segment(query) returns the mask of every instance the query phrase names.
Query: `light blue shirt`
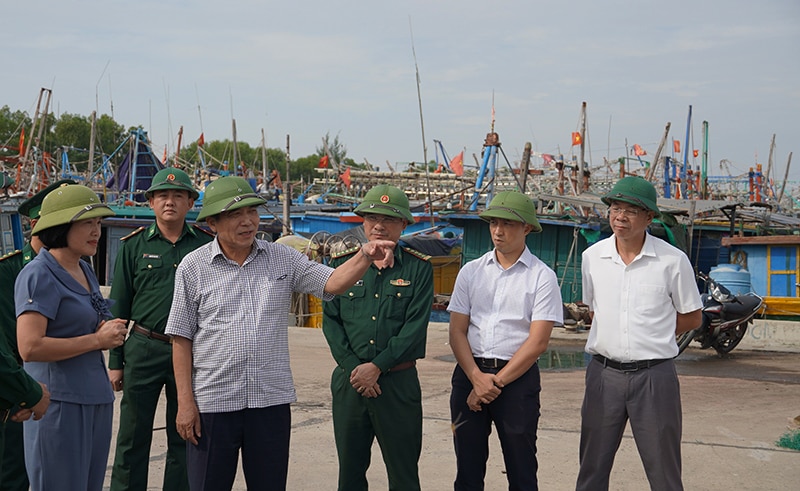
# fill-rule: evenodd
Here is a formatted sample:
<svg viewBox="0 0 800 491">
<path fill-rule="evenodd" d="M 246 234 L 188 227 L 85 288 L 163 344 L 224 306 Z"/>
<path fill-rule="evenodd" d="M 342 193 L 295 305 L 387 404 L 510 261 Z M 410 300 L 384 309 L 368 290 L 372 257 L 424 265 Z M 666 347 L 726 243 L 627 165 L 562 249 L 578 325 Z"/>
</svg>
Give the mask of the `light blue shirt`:
<svg viewBox="0 0 800 491">
<path fill-rule="evenodd" d="M 96 332 L 100 322 L 111 317 L 107 303 L 100 292 L 98 282 L 92 269 L 87 263 L 81 260 L 80 265 L 91 287 L 89 292 L 69 274 L 46 249 L 42 250 L 20 273 L 15 284 L 15 304 L 17 317 L 26 312 L 37 312 L 48 319 L 46 336 L 56 338 L 72 338 Z M 25 362 L 25 369 L 33 378 L 47 386 L 52 400 L 80 404 L 102 404 L 114 402 L 114 396 L 105 366 L 102 350 L 95 350 L 67 359 L 55 362 Z"/>
</svg>

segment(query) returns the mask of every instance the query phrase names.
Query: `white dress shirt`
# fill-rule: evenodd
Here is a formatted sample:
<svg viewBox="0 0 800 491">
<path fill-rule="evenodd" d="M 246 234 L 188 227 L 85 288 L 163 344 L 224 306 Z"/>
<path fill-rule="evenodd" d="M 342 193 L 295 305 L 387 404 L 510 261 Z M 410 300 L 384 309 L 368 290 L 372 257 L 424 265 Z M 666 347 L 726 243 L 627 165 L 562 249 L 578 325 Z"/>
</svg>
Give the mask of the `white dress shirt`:
<svg viewBox="0 0 800 491">
<path fill-rule="evenodd" d="M 503 269 L 496 259 L 494 250 L 464 265 L 458 274 L 448 308 L 449 312 L 461 313 L 470 317 L 468 340 L 474 357 L 509 360 L 528 338 L 531 322 L 539 320 L 552 321 L 558 324 L 563 323 L 563 305 L 556 275 L 553 270 L 530 252 L 526 247 L 518 260 L 507 269 Z"/>
<path fill-rule="evenodd" d="M 687 256 L 680 250 L 648 233 L 641 251 L 631 263 L 626 265 L 618 254 L 614 235 L 586 249 L 582 255 L 582 281 L 583 301 L 595 313 L 585 350 L 620 362 L 673 358 L 678 354 L 675 332 L 677 313 L 690 313 L 702 307 L 693 269 Z"/>
</svg>

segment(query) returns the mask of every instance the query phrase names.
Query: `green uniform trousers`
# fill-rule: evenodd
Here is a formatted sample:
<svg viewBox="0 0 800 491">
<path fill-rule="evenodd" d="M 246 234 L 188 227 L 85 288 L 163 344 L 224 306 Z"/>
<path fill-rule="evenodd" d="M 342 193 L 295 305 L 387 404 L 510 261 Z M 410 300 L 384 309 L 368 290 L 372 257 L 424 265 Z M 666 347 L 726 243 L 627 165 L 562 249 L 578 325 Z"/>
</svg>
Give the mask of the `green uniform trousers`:
<svg viewBox="0 0 800 491">
<path fill-rule="evenodd" d="M 2 454 L 2 462 L 0 462 L 0 491 L 27 491 L 29 488 L 29 482 L 27 476 L 24 459 L 23 432 L 23 424 L 8 420 L 5 424 L 0 433 L 0 450 Z"/>
<path fill-rule="evenodd" d="M 336 366 L 333 372 L 331 381 L 334 433 L 339 462 L 339 491 L 356 491 L 368 489 L 366 473 L 370 463 L 373 440 L 377 438 L 386 467 L 390 490 L 411 491 L 420 489 L 418 466 L 422 445 L 422 417 L 421 392 L 416 367 L 384 374 L 379 377 L 378 381 L 382 394 L 375 398 L 364 398 L 350 385 L 348 372 Z"/>
<path fill-rule="evenodd" d="M 148 489 L 148 469 L 155 414 L 162 388 L 165 388 L 167 405 L 166 413 L 167 453 L 163 485 L 163 490 L 189 490 L 186 467 L 186 443 L 176 431 L 177 395 L 172 363 L 172 345 L 163 341 L 149 338 L 134 331 L 124 344 L 123 397 L 121 401 L 116 451 L 111 480 L 111 491 Z"/>
</svg>

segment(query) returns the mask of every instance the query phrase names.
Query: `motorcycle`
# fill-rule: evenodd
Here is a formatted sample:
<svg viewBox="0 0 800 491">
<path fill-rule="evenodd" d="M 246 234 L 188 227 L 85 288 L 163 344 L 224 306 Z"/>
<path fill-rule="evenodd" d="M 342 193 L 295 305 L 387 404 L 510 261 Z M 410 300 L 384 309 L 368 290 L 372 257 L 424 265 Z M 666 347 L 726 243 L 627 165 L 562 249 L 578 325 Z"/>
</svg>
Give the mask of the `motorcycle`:
<svg viewBox="0 0 800 491">
<path fill-rule="evenodd" d="M 727 354 L 737 346 L 743 338 L 747 330 L 748 326 L 764 304 L 763 298 L 753 292 L 740 295 L 733 295 L 726 287 L 704 273 L 700 272 L 696 276 L 706 284 L 708 292 L 701 295 L 702 303 L 702 324 L 697 328 L 676 336 L 680 354 L 687 348 L 692 341 L 699 342 L 701 350 L 712 347 L 721 355 Z"/>
</svg>

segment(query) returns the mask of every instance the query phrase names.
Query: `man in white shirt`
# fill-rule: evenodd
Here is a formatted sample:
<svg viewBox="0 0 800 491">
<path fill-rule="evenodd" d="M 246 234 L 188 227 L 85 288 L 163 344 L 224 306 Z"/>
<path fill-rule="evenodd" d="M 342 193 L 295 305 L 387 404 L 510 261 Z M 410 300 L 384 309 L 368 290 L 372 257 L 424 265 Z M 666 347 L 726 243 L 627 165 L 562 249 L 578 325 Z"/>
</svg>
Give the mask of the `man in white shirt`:
<svg viewBox="0 0 800 491">
<path fill-rule="evenodd" d="M 614 235 L 591 246 L 582 254 L 582 281 L 583 301 L 589 306 L 593 319 L 585 350 L 594 358 L 587 368 L 580 445 L 580 468 L 576 490 L 608 490 L 610 472 L 628 420 L 651 487 L 655 490 L 681 490 L 681 450 L 682 418 L 679 383 L 673 359 L 678 353 L 675 335 L 695 328 L 701 324 L 701 304 L 693 270 L 688 258 L 682 251 L 647 233 L 647 227 L 658 214 L 656 191 L 650 182 L 638 177 L 625 177 L 601 200 L 609 206 L 609 222 Z"/>
<path fill-rule="evenodd" d="M 488 439 L 493 422 L 501 444 L 510 489 L 537 489 L 536 435 L 540 410 L 540 377 L 537 359 L 547 348 L 553 325 L 563 323 L 563 306 L 556 274 L 529 251 L 525 243 L 528 233 L 542 231 L 532 201 L 521 192 L 507 191 L 497 194 L 480 217 L 488 222 L 494 249 L 463 266 L 458 275 L 448 309 L 450 313 L 450 343 L 458 364 L 454 370 L 450 403 L 457 463 L 456 490 L 483 489 L 488 453 Z"/>
</svg>

